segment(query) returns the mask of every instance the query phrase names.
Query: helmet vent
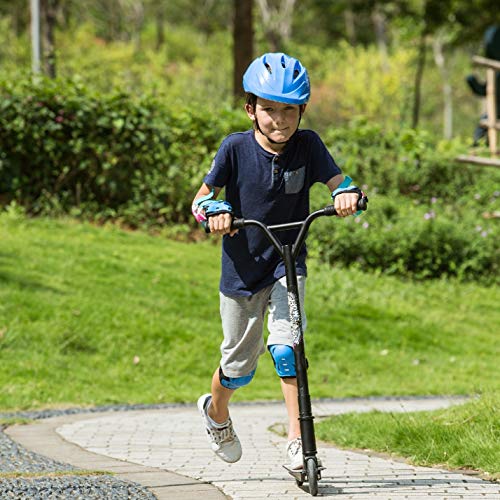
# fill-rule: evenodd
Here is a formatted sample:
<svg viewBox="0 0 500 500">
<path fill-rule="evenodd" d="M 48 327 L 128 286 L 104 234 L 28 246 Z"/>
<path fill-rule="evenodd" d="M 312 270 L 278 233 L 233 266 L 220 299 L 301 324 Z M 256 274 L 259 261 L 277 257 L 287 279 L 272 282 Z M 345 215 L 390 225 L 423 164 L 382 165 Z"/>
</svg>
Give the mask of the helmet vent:
<svg viewBox="0 0 500 500">
<path fill-rule="evenodd" d="M 293 78 L 295 79 L 299 75 L 301 70 L 301 66 L 299 62 L 297 61 L 296 61 L 293 74 Z"/>
<path fill-rule="evenodd" d="M 269 73 L 272 74 L 272 69 L 270 65 L 268 64 L 270 63 L 265 62 L 264 64 Z"/>
</svg>

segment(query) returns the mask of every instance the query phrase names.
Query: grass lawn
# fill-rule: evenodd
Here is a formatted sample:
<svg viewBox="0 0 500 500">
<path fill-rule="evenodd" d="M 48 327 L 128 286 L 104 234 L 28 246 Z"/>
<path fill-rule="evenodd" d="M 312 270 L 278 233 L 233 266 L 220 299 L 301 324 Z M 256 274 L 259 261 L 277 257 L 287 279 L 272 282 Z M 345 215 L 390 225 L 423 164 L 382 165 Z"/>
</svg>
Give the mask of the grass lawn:
<svg viewBox="0 0 500 500">
<path fill-rule="evenodd" d="M 192 402 L 209 389 L 210 377 L 218 362 L 221 332 L 218 309 L 219 245 L 211 241 L 183 243 L 110 227 L 98 227 L 69 220 L 27 219 L 3 213 L 0 221 L 0 410 L 10 410 L 126 403 Z M 500 290 L 450 281 L 414 283 L 382 275 L 360 273 L 355 270 L 333 269 L 310 262 L 306 307 L 308 319 L 307 346 L 311 395 L 316 398 L 379 395 L 484 394 L 488 396 L 463 407 L 430 414 L 398 415 L 371 414 L 342 416 L 318 425 L 319 436 L 344 446 L 398 453 L 419 463 L 473 468 L 498 473 L 498 383 Z M 235 394 L 235 400 L 278 399 L 282 397 L 270 357 L 264 355 L 253 383 Z"/>
<path fill-rule="evenodd" d="M 337 445 L 346 448 L 355 448 L 393 454 L 406 458 L 414 464 L 428 466 L 439 466 L 452 469 L 471 469 L 481 471 L 486 479 L 500 479 L 500 394 L 488 395 L 463 405 L 444 410 L 429 412 L 387 414 L 376 412 L 361 414 L 349 414 L 331 418 L 321 422 L 316 426 L 317 436 L 321 439 L 333 442 Z"/>
<path fill-rule="evenodd" d="M 22 409 L 58 406 L 195 401 L 200 392 L 208 391 L 210 377 L 218 362 L 221 332 L 218 308 L 218 288 L 220 249 L 214 242 L 184 243 L 108 227 L 97 227 L 68 220 L 26 219 L 0 215 L 0 409 Z M 312 397 L 338 397 L 375 395 L 456 394 L 488 392 L 498 388 L 499 343 L 496 336 L 500 322 L 500 290 L 448 281 L 413 283 L 382 275 L 364 274 L 353 270 L 333 269 L 311 263 L 307 288 L 308 330 L 306 344 L 310 366 L 310 380 Z M 269 356 L 263 356 L 254 382 L 236 395 L 236 399 L 280 399 L 280 388 Z"/>
</svg>

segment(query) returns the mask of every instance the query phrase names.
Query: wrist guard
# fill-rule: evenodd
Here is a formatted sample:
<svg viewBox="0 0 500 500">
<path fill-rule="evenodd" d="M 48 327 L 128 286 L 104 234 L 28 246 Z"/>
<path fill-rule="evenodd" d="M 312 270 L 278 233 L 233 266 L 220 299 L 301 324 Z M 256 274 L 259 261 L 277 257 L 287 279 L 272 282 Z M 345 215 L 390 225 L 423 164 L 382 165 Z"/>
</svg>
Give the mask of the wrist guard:
<svg viewBox="0 0 500 500">
<path fill-rule="evenodd" d="M 357 186 L 353 185 L 351 187 L 352 179 L 348 176 L 346 176 L 342 183 L 331 193 L 331 197 L 334 202 L 335 198 L 338 194 L 349 193 L 356 193 L 360 196 L 364 195 L 363 194 L 362 192 Z"/>
<path fill-rule="evenodd" d="M 349 176 L 345 176 L 344 180 L 342 182 L 331 194 L 332 201 L 334 201 L 336 196 L 339 194 L 348 193 L 357 193 L 360 199 L 365 194 L 357 186 L 353 185 L 351 187 L 352 180 Z M 353 216 L 358 216 L 363 212 L 359 209 Z"/>
<path fill-rule="evenodd" d="M 208 217 L 221 214 L 228 213 L 233 214 L 232 207 L 227 201 L 218 201 L 213 199 L 214 195 L 214 189 L 207 195 L 199 198 L 192 204 L 192 212 L 196 220 L 205 228 Z"/>
<path fill-rule="evenodd" d="M 233 212 L 231 204 L 226 201 L 218 201 L 212 200 L 210 204 L 206 207 L 205 212 L 206 217 L 208 218 L 216 215 L 223 214 L 227 213 L 232 214 Z"/>
</svg>

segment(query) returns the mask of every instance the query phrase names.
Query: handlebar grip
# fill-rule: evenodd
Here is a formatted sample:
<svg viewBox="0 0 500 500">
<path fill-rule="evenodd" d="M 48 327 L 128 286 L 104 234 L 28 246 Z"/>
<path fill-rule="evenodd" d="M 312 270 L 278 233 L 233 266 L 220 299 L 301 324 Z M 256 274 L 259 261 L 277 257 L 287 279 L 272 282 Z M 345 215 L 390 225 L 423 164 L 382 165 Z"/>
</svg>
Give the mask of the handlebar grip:
<svg viewBox="0 0 500 500">
<path fill-rule="evenodd" d="M 232 222 L 231 229 L 240 229 L 244 227 L 245 223 L 245 219 L 241 218 L 234 218 Z M 211 232 L 207 220 L 207 222 L 204 228 L 205 232 L 205 233 L 209 234 Z"/>
<path fill-rule="evenodd" d="M 368 197 L 363 195 L 358 201 L 357 205 L 358 209 L 362 211 L 366 211 L 368 207 L 367 205 L 369 200 L 368 201 Z"/>
<path fill-rule="evenodd" d="M 366 196 L 363 196 L 358 200 L 357 205 L 358 210 L 365 211 L 367 210 L 368 206 L 367 207 L 368 199 Z M 332 216 L 337 215 L 334 205 L 330 205 L 324 208 L 324 215 L 328 216 Z"/>
<path fill-rule="evenodd" d="M 233 219 L 231 228 L 234 229 L 241 229 L 243 228 L 245 223 L 245 219 L 243 218 L 236 218 L 234 219 Z"/>
<path fill-rule="evenodd" d="M 332 216 L 337 215 L 334 205 L 329 205 L 324 208 L 324 215 L 328 216 Z"/>
</svg>

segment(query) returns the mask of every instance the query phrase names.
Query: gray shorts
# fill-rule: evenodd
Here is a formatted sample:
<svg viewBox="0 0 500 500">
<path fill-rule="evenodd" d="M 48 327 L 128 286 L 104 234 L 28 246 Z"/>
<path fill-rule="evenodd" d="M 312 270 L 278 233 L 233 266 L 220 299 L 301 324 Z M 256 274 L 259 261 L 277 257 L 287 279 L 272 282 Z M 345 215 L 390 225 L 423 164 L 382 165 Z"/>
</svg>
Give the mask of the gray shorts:
<svg viewBox="0 0 500 500">
<path fill-rule="evenodd" d="M 266 311 L 269 311 L 267 324 L 269 332 L 267 345 L 281 344 L 293 346 L 289 316 L 286 278 L 284 277 L 272 285 L 249 297 L 229 296 L 220 293 L 220 310 L 224 339 L 221 345 L 221 361 L 220 365 L 226 377 L 239 377 L 248 375 L 252 370 L 256 369 L 259 356 L 265 352 L 263 333 L 264 322 Z M 298 276 L 298 282 L 303 330 L 307 327 L 304 309 L 305 284 L 306 276 Z"/>
</svg>

